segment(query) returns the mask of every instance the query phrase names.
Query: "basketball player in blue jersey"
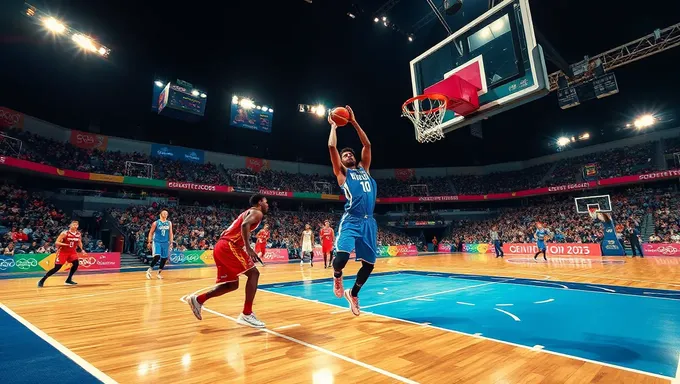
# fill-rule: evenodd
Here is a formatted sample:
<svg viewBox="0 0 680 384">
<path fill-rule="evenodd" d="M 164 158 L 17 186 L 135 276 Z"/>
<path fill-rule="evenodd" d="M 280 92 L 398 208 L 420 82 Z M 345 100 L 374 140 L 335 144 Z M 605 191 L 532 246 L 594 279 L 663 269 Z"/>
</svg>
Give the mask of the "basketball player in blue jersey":
<svg viewBox="0 0 680 384">
<path fill-rule="evenodd" d="M 159 269 L 157 275 L 157 279 L 162 279 L 161 273 L 164 268 L 172 249 L 174 238 L 172 223 L 168 220 L 168 212 L 164 210 L 160 212 L 160 218 L 152 223 L 148 236 L 148 246 L 150 247 L 153 258 L 150 266 L 146 272 L 146 278 L 151 280 L 151 274 L 155 265 L 160 261 Z"/>
<path fill-rule="evenodd" d="M 539 251 L 535 254 L 534 259 L 536 260 L 538 256 L 542 253 L 545 261 L 547 261 L 546 252 L 547 246 L 546 241 L 551 238 L 550 231 L 544 227 L 542 223 L 538 222 L 536 224 L 536 231 L 534 235 L 534 239 L 536 240 L 536 244 Z"/>
<path fill-rule="evenodd" d="M 377 224 L 373 216 L 377 193 L 376 181 L 370 176 L 371 152 L 371 144 L 367 136 L 358 123 L 351 108 L 346 106 L 349 113 L 348 121 L 355 129 L 362 143 L 361 161 L 357 163 L 354 151 L 350 148 L 345 148 L 338 152 L 337 146 L 336 123 L 331 119 L 330 114 L 328 120 L 331 126 L 328 144 L 334 174 L 346 197 L 345 212 L 342 217 L 339 224 L 335 246 L 336 256 L 332 263 L 334 271 L 334 293 L 339 298 L 344 296 L 349 303 L 352 313 L 357 317 L 360 313 L 358 293 L 367 280 L 374 268 L 377 252 Z M 355 283 L 351 289 L 343 290 L 342 271 L 349 259 L 350 253 L 356 250 L 356 261 L 361 261 L 362 265 L 358 271 Z"/>
</svg>

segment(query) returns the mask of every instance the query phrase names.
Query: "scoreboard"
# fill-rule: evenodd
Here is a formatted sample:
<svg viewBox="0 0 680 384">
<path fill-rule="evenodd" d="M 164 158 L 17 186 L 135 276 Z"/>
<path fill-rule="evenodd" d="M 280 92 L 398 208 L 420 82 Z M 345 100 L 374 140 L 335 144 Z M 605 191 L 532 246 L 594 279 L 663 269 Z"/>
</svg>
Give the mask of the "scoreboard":
<svg viewBox="0 0 680 384">
<path fill-rule="evenodd" d="M 152 111 L 157 112 L 158 114 L 186 121 L 197 121 L 204 116 L 207 100 L 207 95 L 203 92 L 196 90 L 191 84 L 178 80 L 177 83 L 170 82 L 164 85 L 158 81 L 154 82 L 154 91 L 152 97 Z"/>
</svg>

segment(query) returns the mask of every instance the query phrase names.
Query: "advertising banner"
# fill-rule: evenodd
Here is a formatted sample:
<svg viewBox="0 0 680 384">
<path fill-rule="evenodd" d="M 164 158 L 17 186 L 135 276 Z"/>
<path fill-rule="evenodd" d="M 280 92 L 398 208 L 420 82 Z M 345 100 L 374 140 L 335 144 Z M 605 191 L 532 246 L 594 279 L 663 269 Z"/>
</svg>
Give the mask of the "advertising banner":
<svg viewBox="0 0 680 384">
<path fill-rule="evenodd" d="M 680 257 L 680 244 L 676 243 L 643 243 L 642 246 L 643 254 L 646 256 L 657 256 L 662 257 L 669 256 Z"/>
<path fill-rule="evenodd" d="M 634 175 L 610 178 L 600 180 L 599 183 L 601 186 L 623 184 L 628 184 L 633 183 L 653 181 L 674 178 L 680 178 L 680 169 L 672 169 L 674 170 L 669 170 L 649 173 L 645 174 Z"/>
<path fill-rule="evenodd" d="M 600 244 L 590 243 L 547 243 L 547 255 L 573 256 L 602 256 Z M 535 243 L 505 243 L 503 246 L 503 252 L 507 255 L 532 255 L 539 251 Z"/>
<path fill-rule="evenodd" d="M 171 264 L 191 265 L 200 264 L 206 264 L 210 265 L 215 264 L 212 252 L 212 250 L 202 251 L 204 250 L 196 250 L 180 251 L 174 250 L 170 253 L 169 260 Z"/>
<path fill-rule="evenodd" d="M 463 252 L 467 253 L 490 254 L 495 254 L 495 249 L 493 244 L 485 243 L 477 243 L 479 244 L 471 243 L 463 243 Z"/>
<path fill-rule="evenodd" d="M 397 245 L 395 246 L 378 246 L 378 256 L 387 257 L 413 256 L 418 256 L 418 251 L 416 245 Z"/>
<path fill-rule="evenodd" d="M 183 182 L 169 181 L 166 186 L 170 189 L 188 190 L 193 191 L 212 192 L 216 192 L 218 187 L 214 185 L 201 184 L 188 182 Z"/>
<path fill-rule="evenodd" d="M 264 189 L 260 189 L 258 193 L 269 196 L 286 197 L 293 197 L 293 192 L 285 191 L 270 190 Z"/>
<path fill-rule="evenodd" d="M 107 147 L 108 143 L 108 137 L 104 135 L 96 134 L 74 130 L 71 130 L 69 143 L 74 146 L 85 149 L 96 149 L 101 151 L 105 151 Z"/>
<path fill-rule="evenodd" d="M 449 252 L 453 252 L 452 249 L 452 245 L 448 244 L 441 244 L 441 242 L 438 246 L 437 251 L 440 252 L 444 252 L 448 253 Z"/>
<path fill-rule="evenodd" d="M 157 144 L 151 144 L 151 156 L 154 157 L 174 160 L 195 163 L 203 164 L 205 160 L 205 155 L 204 151 L 173 146 Z"/>
<path fill-rule="evenodd" d="M 394 169 L 396 179 L 402 181 L 404 181 L 415 178 L 415 169 L 411 168 L 406 168 L 408 169 Z"/>
<path fill-rule="evenodd" d="M 23 130 L 24 126 L 24 114 L 5 107 L 0 107 L 0 128 L 12 128 L 20 130 Z"/>
<path fill-rule="evenodd" d="M 262 258 L 263 262 L 268 263 L 288 263 L 289 259 L 288 249 L 273 248 L 269 249 L 269 247 Z M 316 259 L 316 251 L 315 254 Z M 320 247 L 319 250 L 320 253 Z"/>
<path fill-rule="evenodd" d="M 53 268 L 55 264 L 56 254 L 20 254 L 13 257 L 0 257 L 0 273 L 35 272 L 45 272 Z M 120 253 L 110 253 L 89 253 L 85 256 L 79 258 L 79 270 L 101 270 L 120 269 Z M 71 268 L 71 263 L 66 263 L 60 271 L 65 271 Z"/>
</svg>

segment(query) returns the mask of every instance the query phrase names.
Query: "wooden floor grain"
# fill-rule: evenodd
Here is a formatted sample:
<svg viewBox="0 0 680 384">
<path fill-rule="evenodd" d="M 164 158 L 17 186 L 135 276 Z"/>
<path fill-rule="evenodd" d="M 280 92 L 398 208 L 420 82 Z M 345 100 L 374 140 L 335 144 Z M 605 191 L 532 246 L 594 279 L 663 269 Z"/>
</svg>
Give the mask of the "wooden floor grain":
<svg viewBox="0 0 680 384">
<path fill-rule="evenodd" d="M 259 318 L 267 323 L 268 332 L 238 325 L 227 317 L 236 318 L 242 309 L 244 289 L 207 302 L 207 308 L 220 314 L 204 313 L 204 321 L 196 321 L 181 297 L 214 283 L 215 269 L 209 268 L 167 270 L 164 280 L 146 280 L 143 272 L 77 276 L 78 287 L 63 287 L 63 276 L 53 276 L 42 290 L 35 287 L 37 279 L 0 280 L 1 302 L 119 383 L 208 383 L 217 382 L 240 383 L 392 383 L 396 382 L 451 383 L 669 383 L 666 380 L 596 364 L 370 314 L 356 318 L 348 314 L 331 314 L 333 307 L 262 291 L 258 293 L 254 308 Z M 375 271 L 419 270 L 476 274 L 680 290 L 680 259 L 670 258 L 627 259 L 623 265 L 603 265 L 600 258 L 582 259 L 553 258 L 551 263 L 515 264 L 488 256 L 467 254 L 379 259 Z M 261 284 L 330 277 L 332 272 L 323 268 L 286 264 L 261 267 Z M 355 274 L 359 263 L 349 263 L 347 274 Z"/>
</svg>

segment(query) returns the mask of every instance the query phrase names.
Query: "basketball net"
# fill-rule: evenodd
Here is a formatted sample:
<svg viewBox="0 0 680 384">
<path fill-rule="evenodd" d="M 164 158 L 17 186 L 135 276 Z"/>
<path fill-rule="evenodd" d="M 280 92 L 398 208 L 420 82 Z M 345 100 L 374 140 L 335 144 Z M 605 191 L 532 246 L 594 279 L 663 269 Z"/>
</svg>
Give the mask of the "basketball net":
<svg viewBox="0 0 680 384">
<path fill-rule="evenodd" d="M 409 99 L 402 105 L 402 115 L 408 118 L 413 123 L 416 130 L 416 138 L 418 142 L 423 143 L 433 142 L 442 139 L 444 136 L 441 126 L 447 109 L 448 97 L 441 94 L 432 94 L 428 95 L 420 95 Z"/>
<path fill-rule="evenodd" d="M 591 218 L 595 219 L 598 217 L 599 209 L 597 206 L 589 206 L 588 208 L 588 212 L 591 217 Z"/>
</svg>

